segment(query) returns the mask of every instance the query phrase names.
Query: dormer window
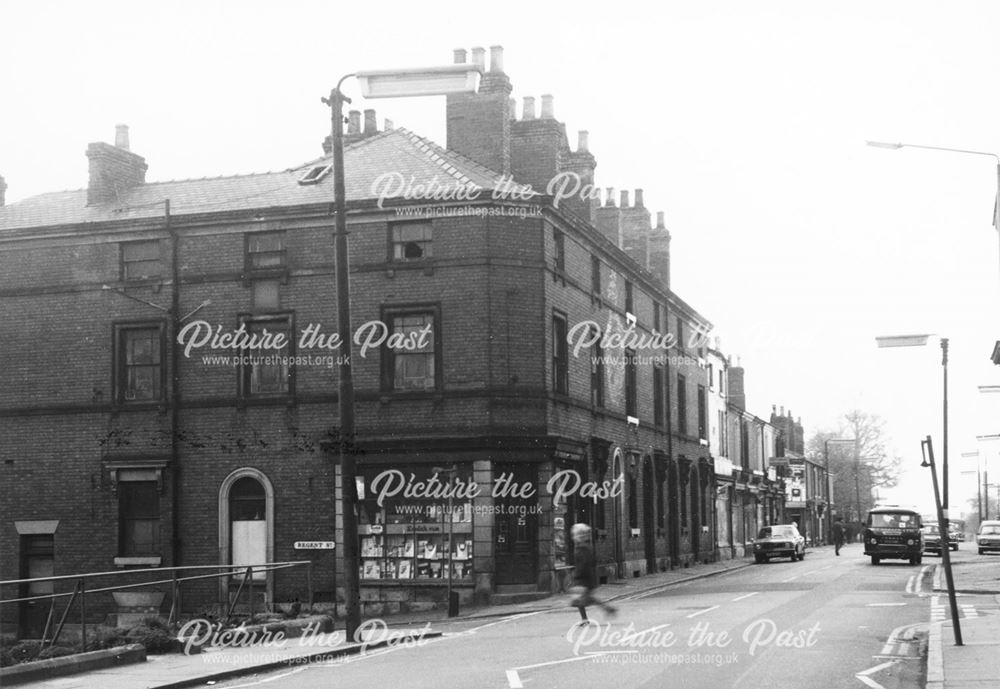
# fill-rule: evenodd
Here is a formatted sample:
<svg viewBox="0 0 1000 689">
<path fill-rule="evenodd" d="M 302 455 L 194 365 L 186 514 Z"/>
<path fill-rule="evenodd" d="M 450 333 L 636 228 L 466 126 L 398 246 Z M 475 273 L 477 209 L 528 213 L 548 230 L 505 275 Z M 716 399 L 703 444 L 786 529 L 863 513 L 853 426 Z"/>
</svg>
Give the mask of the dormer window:
<svg viewBox="0 0 1000 689">
<path fill-rule="evenodd" d="M 314 166 L 309 169 L 297 180 L 300 185 L 308 185 L 317 183 L 330 173 L 332 169 L 332 164 Z"/>
</svg>

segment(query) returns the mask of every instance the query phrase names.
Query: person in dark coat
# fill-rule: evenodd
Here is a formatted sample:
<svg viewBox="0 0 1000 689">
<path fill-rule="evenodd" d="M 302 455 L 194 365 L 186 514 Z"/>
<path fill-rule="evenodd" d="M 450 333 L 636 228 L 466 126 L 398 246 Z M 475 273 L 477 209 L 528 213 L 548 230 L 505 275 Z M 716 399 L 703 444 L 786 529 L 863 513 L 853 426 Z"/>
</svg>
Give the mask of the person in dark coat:
<svg viewBox="0 0 1000 689">
<path fill-rule="evenodd" d="M 574 585 L 572 590 L 573 596 L 571 604 L 579 610 L 582 625 L 590 622 L 585 608 L 589 605 L 599 605 L 607 615 L 612 616 L 617 612 L 615 607 L 594 597 L 593 592 L 598 587 L 596 568 L 596 561 L 591 539 L 591 528 L 587 525 L 580 522 L 571 526 L 571 534 L 574 544 Z"/>
<path fill-rule="evenodd" d="M 845 542 L 845 525 L 839 517 L 832 523 L 831 532 L 835 547 L 835 555 L 840 556 L 840 550 L 843 546 Z"/>
</svg>

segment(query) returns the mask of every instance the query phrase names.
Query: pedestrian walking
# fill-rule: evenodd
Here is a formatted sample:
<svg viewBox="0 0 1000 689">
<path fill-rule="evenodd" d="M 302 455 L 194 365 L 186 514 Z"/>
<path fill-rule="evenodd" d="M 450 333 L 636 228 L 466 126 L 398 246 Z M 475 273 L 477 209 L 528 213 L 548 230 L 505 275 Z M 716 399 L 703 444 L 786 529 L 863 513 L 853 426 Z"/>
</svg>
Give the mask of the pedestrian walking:
<svg viewBox="0 0 1000 689">
<path fill-rule="evenodd" d="M 596 598 L 592 593 L 597 587 L 596 563 L 591 536 L 591 528 L 586 524 L 578 523 L 571 526 L 571 534 L 574 544 L 574 584 L 572 591 L 571 605 L 578 608 L 581 619 L 580 626 L 585 625 L 590 622 L 585 608 L 590 605 L 598 605 L 608 616 L 614 616 L 617 611 L 615 607 Z"/>
<path fill-rule="evenodd" d="M 845 526 L 840 517 L 837 517 L 833 523 L 831 531 L 835 547 L 835 555 L 840 556 L 840 549 L 844 546 L 845 540 Z"/>
</svg>

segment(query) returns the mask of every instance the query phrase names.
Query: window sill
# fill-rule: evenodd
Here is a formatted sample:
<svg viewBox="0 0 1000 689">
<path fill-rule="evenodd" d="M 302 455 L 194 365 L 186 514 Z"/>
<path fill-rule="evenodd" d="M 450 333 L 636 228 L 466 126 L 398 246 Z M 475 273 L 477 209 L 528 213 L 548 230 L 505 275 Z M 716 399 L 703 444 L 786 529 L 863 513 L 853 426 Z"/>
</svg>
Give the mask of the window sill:
<svg viewBox="0 0 1000 689">
<path fill-rule="evenodd" d="M 120 568 L 140 566 L 159 567 L 162 562 L 162 556 L 146 556 L 142 557 L 114 557 L 114 565 Z"/>
</svg>

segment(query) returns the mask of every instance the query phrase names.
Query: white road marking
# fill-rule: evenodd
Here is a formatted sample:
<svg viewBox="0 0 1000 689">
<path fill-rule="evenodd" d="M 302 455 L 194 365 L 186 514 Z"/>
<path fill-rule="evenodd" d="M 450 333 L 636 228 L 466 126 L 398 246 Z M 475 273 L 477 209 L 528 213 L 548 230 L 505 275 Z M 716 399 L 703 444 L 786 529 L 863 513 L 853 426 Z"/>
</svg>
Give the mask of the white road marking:
<svg viewBox="0 0 1000 689">
<path fill-rule="evenodd" d="M 755 592 L 748 593 L 737 597 L 731 600 L 733 601 L 733 602 L 742 600 L 750 597 L 756 595 L 760 593 L 755 591 Z"/>
<path fill-rule="evenodd" d="M 873 674 L 887 668 L 901 661 L 898 659 L 894 659 L 883 663 L 858 673 L 855 675 L 857 679 L 873 689 L 885 689 L 882 685 L 870 678 L 869 675 Z"/>
<path fill-rule="evenodd" d="M 867 607 L 889 607 L 904 606 L 907 604 L 904 602 L 895 602 L 891 603 L 870 603 L 865 606 Z"/>
<path fill-rule="evenodd" d="M 613 652 L 596 652 L 559 660 L 540 663 L 509 669 L 505 671 L 510 689 L 523 689 L 523 685 L 519 676 L 519 671 L 574 662 L 591 659 L 597 656 L 606 655 Z"/>
<path fill-rule="evenodd" d="M 697 611 L 686 616 L 687 619 L 689 619 L 697 616 L 711 611 L 720 607 L 718 604 L 713 606 Z"/>
</svg>

